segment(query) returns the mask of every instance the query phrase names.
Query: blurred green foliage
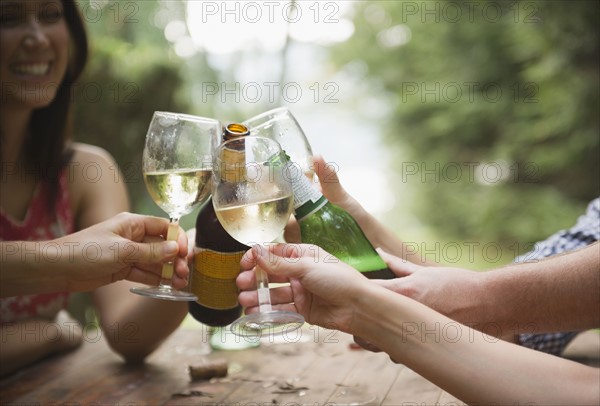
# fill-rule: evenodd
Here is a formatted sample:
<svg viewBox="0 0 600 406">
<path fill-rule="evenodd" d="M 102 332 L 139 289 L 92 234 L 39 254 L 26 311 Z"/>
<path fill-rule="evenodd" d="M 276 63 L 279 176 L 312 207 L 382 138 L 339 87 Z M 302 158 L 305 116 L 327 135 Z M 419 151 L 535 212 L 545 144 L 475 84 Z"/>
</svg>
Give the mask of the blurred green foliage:
<svg viewBox="0 0 600 406">
<path fill-rule="evenodd" d="M 599 3 L 594 1 L 365 1 L 355 6 L 353 38 L 332 49 L 332 57 L 339 67 L 365 66 L 364 80 L 369 80 L 374 88 L 383 88 L 390 107 L 389 120 L 386 124 L 386 142 L 407 159 L 394 162 L 397 182 L 408 183 L 414 192 L 411 212 L 446 241 L 496 241 L 507 247 L 519 241 L 524 250 L 528 243 L 542 239 L 562 228 L 569 227 L 584 210 L 588 201 L 599 195 L 600 180 L 599 151 Z"/>
<path fill-rule="evenodd" d="M 80 99 L 77 103 L 76 126 L 78 133 L 78 139 L 104 148 L 110 152 L 116 160 L 127 183 L 134 208 L 138 207 L 145 192 L 141 169 L 142 155 L 146 131 L 154 110 L 185 111 L 185 106 L 175 100 L 175 92 L 182 83 L 176 69 L 168 64 L 162 56 L 152 48 L 134 46 L 112 38 L 107 38 L 102 41 L 98 41 L 94 49 L 94 54 L 81 85 Z"/>
<path fill-rule="evenodd" d="M 159 8 L 159 2 L 110 2 L 102 9 L 95 9 L 94 14 L 83 6 L 83 14 L 88 26 L 91 48 L 87 67 L 74 95 L 76 140 L 99 146 L 110 152 L 115 159 L 127 185 L 133 211 L 166 216 L 149 198 L 142 178 L 141 163 L 146 131 L 154 110 L 189 112 L 189 105 L 179 93 L 184 83 L 180 69 L 180 61 L 173 54 L 160 28 L 150 21 Z M 114 177 L 119 176 L 115 170 Z"/>
<path fill-rule="evenodd" d="M 512 255 L 522 251 L 531 243 L 573 223 L 588 201 L 600 194 L 599 60 L 598 16 L 600 8 L 597 1 L 486 1 L 482 0 L 378 1 L 354 1 L 354 36 L 331 49 L 331 58 L 339 68 L 356 75 L 387 103 L 385 139 L 391 150 L 404 158 L 394 162 L 397 198 L 408 211 L 398 211 L 388 224 L 402 224 L 401 217 L 415 217 L 413 224 L 426 224 L 440 241 L 500 242 Z M 85 75 L 75 92 L 76 114 L 76 140 L 102 146 L 115 157 L 127 182 L 134 211 L 165 216 L 149 198 L 141 177 L 141 156 L 146 130 L 153 110 L 169 110 L 225 119 L 240 119 L 250 115 L 235 103 L 220 107 L 204 100 L 201 83 L 230 83 L 236 79 L 232 72 L 212 70 L 207 62 L 208 56 L 201 52 L 185 59 L 176 55 L 173 44 L 165 39 L 164 30 L 170 21 L 185 21 L 185 1 L 180 0 L 81 2 L 93 46 Z M 184 228 L 193 225 L 194 214 L 184 217 Z M 401 238 L 412 238 L 399 230 Z"/>
</svg>

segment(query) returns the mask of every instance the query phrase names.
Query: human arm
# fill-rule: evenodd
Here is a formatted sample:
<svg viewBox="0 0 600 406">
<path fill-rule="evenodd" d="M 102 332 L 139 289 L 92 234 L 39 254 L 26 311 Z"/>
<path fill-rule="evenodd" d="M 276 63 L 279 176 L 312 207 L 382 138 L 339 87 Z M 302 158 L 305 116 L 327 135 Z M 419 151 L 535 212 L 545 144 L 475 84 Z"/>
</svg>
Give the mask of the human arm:
<svg viewBox="0 0 600 406">
<path fill-rule="evenodd" d="M 81 328 L 77 322 L 65 316 L 66 312 L 61 312 L 55 320 L 49 320 L 41 318 L 33 318 L 0 324 L 0 332 L 2 339 L 0 355 L 0 376 L 5 376 L 25 366 L 33 363 L 49 355 L 71 350 L 81 345 L 82 335 Z"/>
<path fill-rule="evenodd" d="M 133 283 L 123 281 L 101 287 L 95 290 L 92 296 L 103 332 L 110 346 L 127 361 L 136 362 L 140 361 L 157 348 L 164 339 L 175 330 L 187 314 L 187 304 L 182 302 L 172 302 L 161 300 L 154 300 L 129 293 L 129 287 L 137 286 Z M 98 168 L 101 175 L 95 182 L 89 182 L 82 171 L 74 170 L 72 186 L 72 192 L 77 205 L 77 228 L 84 228 L 102 221 L 120 212 L 128 209 L 127 195 L 122 175 L 115 177 L 116 165 L 108 154 L 100 149 L 88 146 L 78 145 L 74 158 L 75 168 L 84 168 L 93 165 Z M 187 254 L 187 247 L 181 243 L 178 250 L 181 255 Z"/>
<path fill-rule="evenodd" d="M 362 337 L 388 353 L 393 360 L 404 364 L 453 395 L 468 403 L 489 404 L 520 404 L 529 402 L 537 404 L 596 404 L 600 401 L 599 370 L 570 361 L 495 339 L 448 318 L 416 301 L 388 290 L 369 280 L 342 262 L 333 262 L 326 252 L 314 246 L 276 245 L 262 251 L 254 249 L 246 253 L 241 263 L 242 272 L 238 278 L 238 286 L 242 289 L 248 288 L 245 281 L 250 280 L 248 273 L 256 263 L 268 272 L 272 282 L 290 282 L 289 286 L 273 289 L 272 295 L 275 308 L 300 312 L 309 323 L 339 330 Z M 245 306 L 256 306 L 256 292 L 240 292 L 240 303 Z M 247 311 L 253 312 L 257 309 L 253 307 Z"/>
<path fill-rule="evenodd" d="M 325 197 L 332 203 L 346 210 L 357 222 L 371 243 L 375 248 L 379 247 L 390 253 L 418 264 L 427 265 L 434 265 L 415 250 L 413 246 L 402 241 L 393 231 L 389 229 L 361 206 L 359 202 L 348 193 L 341 184 L 337 173 L 339 169 L 335 163 L 327 163 L 322 156 L 318 155 L 314 157 L 314 168 L 319 180 L 321 190 Z M 285 240 L 289 242 L 301 242 L 299 226 L 294 222 L 290 222 L 286 228 L 285 236 Z"/>
<path fill-rule="evenodd" d="M 541 260 L 510 265 L 484 272 L 479 272 L 456 268 L 419 266 L 380 251 L 388 266 L 401 278 L 375 282 L 393 291 L 414 299 L 461 323 L 465 323 L 496 336 L 511 340 L 517 334 L 555 331 L 580 330 L 600 325 L 600 245 L 596 243 L 582 249 Z"/>
<path fill-rule="evenodd" d="M 49 241 L 0 241 L 0 253 L 3 265 L 0 271 L 0 287 L 1 297 L 69 291 L 87 291 L 123 279 L 148 284 L 159 284 L 161 264 L 176 257 L 179 251 L 175 284 L 180 287 L 185 286 L 189 272 L 186 265 L 185 256 L 187 245 L 185 234 L 181 230 L 178 243 L 163 241 L 159 236 L 167 234 L 168 221 L 164 219 L 127 213 L 121 213 L 110 219 L 72 234 Z M 180 246 L 185 248 L 180 251 Z"/>
</svg>

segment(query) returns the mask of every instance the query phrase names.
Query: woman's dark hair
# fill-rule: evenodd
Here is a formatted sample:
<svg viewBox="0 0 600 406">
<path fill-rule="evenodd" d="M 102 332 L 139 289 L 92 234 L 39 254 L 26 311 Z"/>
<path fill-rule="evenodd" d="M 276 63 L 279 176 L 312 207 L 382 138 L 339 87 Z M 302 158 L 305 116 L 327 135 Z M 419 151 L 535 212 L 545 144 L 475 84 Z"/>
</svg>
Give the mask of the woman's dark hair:
<svg viewBox="0 0 600 406">
<path fill-rule="evenodd" d="M 54 203 L 58 188 L 58 178 L 61 170 L 68 162 L 72 154 L 66 147 L 72 132 L 72 117 L 71 109 L 73 86 L 85 67 L 88 55 L 88 40 L 83 20 L 75 1 L 71 0 L 62 0 L 65 21 L 71 37 L 71 45 L 69 51 L 69 61 L 64 78 L 57 90 L 55 98 L 48 106 L 35 110 L 32 115 L 29 136 L 25 146 L 29 158 L 39 172 L 42 180 L 48 182 L 51 187 L 51 202 Z"/>
</svg>

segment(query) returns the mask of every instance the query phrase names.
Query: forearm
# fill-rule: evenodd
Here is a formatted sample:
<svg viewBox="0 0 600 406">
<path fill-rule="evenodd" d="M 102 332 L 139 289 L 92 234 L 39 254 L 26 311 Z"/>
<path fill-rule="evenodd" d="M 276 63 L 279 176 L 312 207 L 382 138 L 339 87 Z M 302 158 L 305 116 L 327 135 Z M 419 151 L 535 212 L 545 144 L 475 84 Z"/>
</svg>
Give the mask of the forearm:
<svg viewBox="0 0 600 406">
<path fill-rule="evenodd" d="M 380 287 L 370 288 L 358 302 L 352 333 L 372 343 L 389 354 L 392 359 L 407 366 L 458 398 L 469 403 L 490 404 L 511 404 L 531 402 L 539 404 L 598 404 L 600 397 L 598 383 L 600 371 L 560 358 L 527 349 L 495 339 L 452 320 L 408 298 L 399 296 Z"/>
<path fill-rule="evenodd" d="M 69 249 L 67 245 L 53 241 L 5 241 L 0 243 L 0 253 L 2 261 L 2 267 L 0 267 L 0 296 L 4 297 L 65 291 L 67 286 L 65 268 L 62 264 L 61 258 L 69 257 Z"/>
<path fill-rule="evenodd" d="M 510 265 L 484 274 L 484 283 L 487 299 L 482 305 L 482 323 L 495 323 L 505 331 L 524 332 L 540 332 L 589 329 L 600 326 L 600 248 L 597 243 L 581 250 L 535 262 Z"/>
<path fill-rule="evenodd" d="M 77 347 L 81 342 L 81 329 L 75 321 L 55 322 L 42 319 L 29 319 L 21 321 L 5 323 L 0 326 L 2 341 L 0 348 L 0 375 L 4 376 L 35 362 L 49 355 Z"/>
<path fill-rule="evenodd" d="M 187 302 L 175 302 L 151 299 L 137 296 L 129 292 L 129 287 L 134 285 L 124 281 L 116 284 L 103 287 L 98 289 L 94 292 L 95 304 L 100 317 L 100 322 L 107 341 L 113 350 L 118 353 L 128 362 L 141 362 L 159 346 L 180 324 L 187 314 L 188 309 Z M 114 300 L 119 300 L 120 306 L 114 306 Z"/>
<path fill-rule="evenodd" d="M 121 354 L 126 361 L 136 363 L 142 361 L 160 346 L 167 337 L 180 325 L 187 313 L 188 309 L 187 302 L 177 302 L 161 301 L 165 303 L 155 303 L 140 308 L 132 309 L 118 324 L 125 327 L 120 337 L 116 340 L 112 341 L 111 346 L 117 353 Z"/>
</svg>

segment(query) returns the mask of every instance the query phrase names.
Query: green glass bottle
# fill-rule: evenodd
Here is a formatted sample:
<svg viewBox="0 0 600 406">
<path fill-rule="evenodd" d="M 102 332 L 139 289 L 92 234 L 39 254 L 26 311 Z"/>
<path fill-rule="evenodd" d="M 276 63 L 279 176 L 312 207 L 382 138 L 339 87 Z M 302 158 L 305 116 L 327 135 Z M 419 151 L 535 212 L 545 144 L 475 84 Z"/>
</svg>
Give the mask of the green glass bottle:
<svg viewBox="0 0 600 406">
<path fill-rule="evenodd" d="M 344 262 L 356 269 L 370 279 L 392 279 L 396 276 L 388 269 L 385 263 L 368 240 L 359 225 L 349 213 L 340 207 L 333 205 L 317 189 L 313 188 L 310 181 L 304 176 L 295 176 L 292 182 L 294 190 L 294 214 L 300 226 L 302 242 L 317 245 Z"/>
</svg>

